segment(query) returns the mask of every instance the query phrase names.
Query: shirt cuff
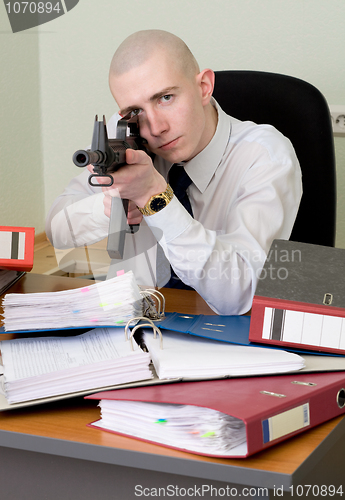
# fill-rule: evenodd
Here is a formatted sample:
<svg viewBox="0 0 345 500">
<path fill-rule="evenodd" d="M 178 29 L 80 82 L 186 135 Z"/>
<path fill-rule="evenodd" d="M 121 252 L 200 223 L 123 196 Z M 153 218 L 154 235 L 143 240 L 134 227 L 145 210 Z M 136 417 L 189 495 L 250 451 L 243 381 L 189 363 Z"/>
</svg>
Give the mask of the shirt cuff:
<svg viewBox="0 0 345 500">
<path fill-rule="evenodd" d="M 161 231 L 164 237 L 165 243 L 168 243 L 182 234 L 192 223 L 194 219 L 183 206 L 179 201 L 175 195 L 168 205 L 163 209 L 155 214 L 144 217 L 147 224 L 153 231 L 156 228 Z"/>
</svg>

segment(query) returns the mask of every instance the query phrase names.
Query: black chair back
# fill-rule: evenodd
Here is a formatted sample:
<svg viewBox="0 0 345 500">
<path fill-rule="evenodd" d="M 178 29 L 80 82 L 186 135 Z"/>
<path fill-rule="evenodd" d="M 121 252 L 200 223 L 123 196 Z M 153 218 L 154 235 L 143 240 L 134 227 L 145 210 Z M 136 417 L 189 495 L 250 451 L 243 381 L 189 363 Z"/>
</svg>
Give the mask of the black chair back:
<svg viewBox="0 0 345 500">
<path fill-rule="evenodd" d="M 294 147 L 301 166 L 303 181 L 303 196 L 290 240 L 334 247 L 336 226 L 336 176 L 334 144 L 330 112 L 324 96 L 312 85 L 300 79 L 279 74 L 253 71 L 217 71 L 215 89 L 213 95 L 225 112 L 234 117 L 243 121 L 248 120 L 261 124 L 271 124 L 290 139 Z"/>
</svg>

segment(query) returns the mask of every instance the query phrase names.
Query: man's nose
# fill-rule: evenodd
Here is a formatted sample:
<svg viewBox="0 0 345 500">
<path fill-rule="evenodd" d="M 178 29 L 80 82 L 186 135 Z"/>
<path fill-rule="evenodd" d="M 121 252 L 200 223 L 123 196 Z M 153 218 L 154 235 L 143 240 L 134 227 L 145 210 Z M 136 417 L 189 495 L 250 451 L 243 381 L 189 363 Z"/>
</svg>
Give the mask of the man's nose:
<svg viewBox="0 0 345 500">
<path fill-rule="evenodd" d="M 160 113 L 154 111 L 148 114 L 147 115 L 147 124 L 151 135 L 155 137 L 157 137 L 165 133 L 168 129 L 168 125 L 167 121 L 163 115 Z"/>
</svg>

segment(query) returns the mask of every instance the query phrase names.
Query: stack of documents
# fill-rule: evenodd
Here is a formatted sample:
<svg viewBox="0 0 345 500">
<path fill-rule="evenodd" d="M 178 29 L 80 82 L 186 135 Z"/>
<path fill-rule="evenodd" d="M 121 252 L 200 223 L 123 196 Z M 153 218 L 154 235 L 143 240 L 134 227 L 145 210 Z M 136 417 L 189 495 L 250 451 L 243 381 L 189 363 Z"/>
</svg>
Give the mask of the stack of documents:
<svg viewBox="0 0 345 500">
<path fill-rule="evenodd" d="M 237 345 L 194 337 L 188 334 L 164 330 L 161 340 L 157 335 L 156 339 L 152 332 L 145 330 L 143 341 L 151 356 L 157 374 L 160 379 L 183 378 L 200 378 L 200 379 L 281 373 L 303 369 L 305 363 L 302 356 L 279 349 L 272 349 Z"/>
<path fill-rule="evenodd" d="M 3 300 L 3 320 L 5 331 L 16 331 L 20 330 L 27 331 L 84 327 L 111 326 L 122 325 L 132 318 L 142 315 L 142 299 L 139 288 L 131 271 L 115 278 L 76 289 L 54 292 L 22 294 L 7 294 Z"/>
<path fill-rule="evenodd" d="M 245 457 L 267 448 L 283 440 L 345 413 L 345 372 L 271 376 L 179 383 L 100 392 L 86 398 L 100 400 L 101 418 L 90 426 L 195 453 L 201 453 L 205 455 L 231 457 Z"/>
<path fill-rule="evenodd" d="M 304 359 L 298 355 L 281 350 L 242 346 L 194 337 L 187 334 L 165 331 L 163 339 L 150 332 L 144 333 L 143 339 L 149 352 L 145 352 L 134 340 L 125 340 L 125 328 L 97 328 L 81 335 L 62 337 L 53 336 L 16 339 L 1 341 L 1 349 L 4 372 L 4 393 L 9 404 L 31 401 L 42 402 L 42 398 L 64 395 L 72 395 L 82 390 L 85 394 L 110 387 L 119 388 L 123 384 L 134 386 L 156 384 L 182 380 L 199 380 L 278 373 L 300 370 L 304 365 Z"/>
<path fill-rule="evenodd" d="M 166 446 L 174 447 L 178 444 L 179 448 L 185 449 L 197 453 L 205 453 L 209 455 L 223 456 L 228 454 L 232 449 L 246 442 L 246 431 L 244 421 L 213 409 L 187 405 L 180 405 L 110 400 L 102 399 L 99 405 L 101 409 L 101 420 L 94 424 L 97 427 L 101 427 L 111 431 L 150 441 L 157 442 Z"/>
<path fill-rule="evenodd" d="M 69 337 L 48 337 L 7 340 L 1 342 L 1 350 L 4 374 L 4 393 L 9 404 L 49 397 L 64 394 L 71 394 L 81 391 L 91 391 L 120 384 L 153 378 L 149 367 L 150 361 L 150 355 L 142 351 L 137 344 L 125 340 L 124 329 L 112 328 L 99 328 L 80 335 Z"/>
</svg>

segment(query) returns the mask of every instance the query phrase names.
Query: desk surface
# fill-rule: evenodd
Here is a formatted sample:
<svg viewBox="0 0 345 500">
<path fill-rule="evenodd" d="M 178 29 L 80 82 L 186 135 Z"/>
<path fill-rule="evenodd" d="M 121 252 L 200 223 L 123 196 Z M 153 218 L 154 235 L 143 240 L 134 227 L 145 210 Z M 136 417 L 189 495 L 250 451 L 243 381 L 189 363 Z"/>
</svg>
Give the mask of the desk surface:
<svg viewBox="0 0 345 500">
<path fill-rule="evenodd" d="M 0 413 L 0 446 L 46 453 L 52 453 L 62 456 L 86 459 L 107 463 L 186 475 L 242 484 L 261 485 L 278 484 L 287 488 L 315 466 L 319 461 L 345 434 L 345 419 L 339 417 L 271 448 L 246 459 L 220 459 L 198 456 L 150 444 L 87 427 L 87 424 L 99 418 L 99 411 L 95 401 L 74 398 L 69 400 Z M 67 278 L 28 274 L 12 287 L 11 292 L 23 292 L 54 291 L 85 286 L 85 279 Z M 163 291 L 166 298 L 166 310 L 183 312 L 193 314 L 212 314 L 211 310 L 203 300 L 195 292 L 167 289 Z"/>
</svg>

